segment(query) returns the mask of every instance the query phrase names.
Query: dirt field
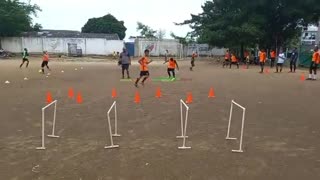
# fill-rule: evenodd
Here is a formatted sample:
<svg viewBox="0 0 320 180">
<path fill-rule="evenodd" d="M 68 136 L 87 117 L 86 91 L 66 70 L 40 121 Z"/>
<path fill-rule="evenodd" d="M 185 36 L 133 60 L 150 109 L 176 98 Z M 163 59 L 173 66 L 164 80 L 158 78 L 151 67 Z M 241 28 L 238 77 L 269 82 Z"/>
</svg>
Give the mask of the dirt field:
<svg viewBox="0 0 320 180">
<path fill-rule="evenodd" d="M 282 73 L 259 74 L 257 66 L 247 70 L 239 69 L 224 69 L 219 65 L 205 61 L 196 63 L 195 72 L 188 71 L 189 61 L 180 62 L 181 69 L 176 76 L 184 78 L 192 78 L 192 81 L 178 81 L 169 83 L 148 81 L 145 86 L 138 89 L 141 94 L 141 104 L 134 104 L 135 87 L 132 82 L 120 82 L 120 68 L 113 62 L 55 62 L 55 58 L 49 65 L 52 69 L 50 77 L 38 73 L 40 60 L 31 60 L 29 68 L 18 69 L 20 60 L 0 60 L 0 158 L 0 180 L 55 180 L 59 179 L 76 180 L 303 180 L 320 180 L 320 130 L 319 95 L 320 81 L 300 81 L 301 70 L 294 74 L 289 74 L 287 69 Z M 231 150 L 239 148 L 239 141 L 225 141 L 229 114 L 230 102 L 233 99 L 247 108 L 243 147 L 245 153 L 232 153 Z M 46 150 L 36 150 L 35 148 L 41 145 L 41 108 L 46 105 L 46 94 L 49 90 L 58 101 L 56 134 L 61 137 L 57 139 L 46 138 Z M 104 149 L 105 144 L 110 144 L 107 128 L 106 113 L 112 103 L 111 92 L 113 87 L 117 89 L 118 119 L 120 137 L 115 137 L 113 141 L 121 146 L 117 149 Z M 174 138 L 180 133 L 180 120 L 179 99 L 185 100 L 187 92 L 192 92 L 194 101 L 190 107 L 187 145 L 193 148 L 189 150 L 178 150 L 183 140 Z M 166 76 L 166 67 L 159 62 L 150 65 L 151 78 Z M 239 137 L 240 133 L 241 110 L 235 109 L 231 136 Z M 68 99 L 68 90 L 70 86 L 77 92 L 82 92 L 83 104 L 77 104 L 75 100 Z M 52 122 L 52 108 L 48 108 L 46 119 L 46 135 L 50 133 Z M 136 61 L 131 68 L 132 77 L 137 77 L 139 69 Z M 160 99 L 155 98 L 156 87 L 161 87 L 164 96 Z M 211 86 L 215 89 L 216 98 L 208 99 L 208 92 Z M 4 84 L 7 79 L 11 84 Z M 24 77 L 30 79 L 25 82 Z"/>
</svg>

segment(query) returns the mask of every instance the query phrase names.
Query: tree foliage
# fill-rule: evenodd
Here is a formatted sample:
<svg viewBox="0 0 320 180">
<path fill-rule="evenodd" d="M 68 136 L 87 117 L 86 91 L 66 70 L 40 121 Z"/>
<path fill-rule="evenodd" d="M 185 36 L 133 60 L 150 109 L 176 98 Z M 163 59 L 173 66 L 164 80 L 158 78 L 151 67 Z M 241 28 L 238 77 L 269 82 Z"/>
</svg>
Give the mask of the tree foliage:
<svg viewBox="0 0 320 180">
<path fill-rule="evenodd" d="M 109 14 L 105 15 L 105 16 L 97 18 L 92 18 L 88 20 L 86 24 L 82 27 L 82 32 L 85 33 L 99 33 L 114 34 L 118 34 L 118 35 L 121 40 L 125 38 L 126 34 L 125 33 L 127 29 L 124 25 L 124 22 L 122 21 L 118 21 L 113 15 Z"/>
<path fill-rule="evenodd" d="M 41 10 L 36 4 L 34 5 L 21 2 L 17 0 L 0 0 L 0 37 L 3 36 L 12 36 L 20 34 L 20 33 L 25 31 L 29 31 L 33 29 L 32 24 L 32 20 L 31 16 L 33 15 L 36 16 L 38 11 L 42 11 Z"/>
<path fill-rule="evenodd" d="M 135 30 L 139 31 L 141 36 L 145 38 L 156 38 L 157 31 L 152 29 L 152 28 L 140 22 L 137 22 L 137 29 Z"/>
<path fill-rule="evenodd" d="M 189 43 L 194 43 L 196 42 L 194 38 L 192 37 L 191 33 L 189 33 L 184 37 L 179 36 L 175 35 L 172 31 L 170 34 L 171 37 L 177 40 L 179 40 L 179 44 L 180 43 L 184 45 L 191 44 Z"/>
<path fill-rule="evenodd" d="M 162 29 L 159 29 L 156 34 L 156 38 L 159 40 L 163 40 L 165 38 L 166 34 L 166 30 Z"/>
<path fill-rule="evenodd" d="M 301 28 L 306 25 L 315 23 L 319 20 L 320 14 L 320 7 L 317 0 L 305 0 L 303 1 L 293 0 L 219 0 L 211 0 L 213 1 L 208 1 L 202 6 L 203 12 L 197 15 L 192 14 L 190 19 L 176 25 L 189 25 L 193 30 L 192 34 L 198 37 L 198 41 L 221 47 L 250 46 L 257 44 L 264 47 L 271 47 L 280 46 L 294 38 L 301 33 Z"/>
</svg>

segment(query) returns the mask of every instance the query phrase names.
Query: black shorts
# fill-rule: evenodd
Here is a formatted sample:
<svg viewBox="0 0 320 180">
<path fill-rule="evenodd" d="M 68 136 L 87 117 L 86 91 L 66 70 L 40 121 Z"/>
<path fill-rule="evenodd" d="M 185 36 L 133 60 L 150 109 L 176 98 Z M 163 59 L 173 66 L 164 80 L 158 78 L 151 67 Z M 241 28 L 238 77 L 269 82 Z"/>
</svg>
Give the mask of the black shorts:
<svg viewBox="0 0 320 180">
<path fill-rule="evenodd" d="M 282 63 L 277 63 L 277 66 L 282 66 L 284 64 Z"/>
<path fill-rule="evenodd" d="M 231 64 L 238 64 L 238 62 L 231 62 Z"/>
<path fill-rule="evenodd" d="M 41 65 L 42 68 L 46 66 L 48 66 L 48 61 L 43 61 Z"/>
<path fill-rule="evenodd" d="M 274 62 L 275 60 L 275 58 L 271 58 L 271 61 Z"/>
<path fill-rule="evenodd" d="M 26 58 L 23 58 L 22 60 L 23 62 L 28 61 L 30 61 Z"/>
<path fill-rule="evenodd" d="M 172 72 L 176 71 L 175 70 L 174 68 L 168 68 L 167 71 Z"/>
<path fill-rule="evenodd" d="M 129 64 L 122 64 L 122 69 L 125 70 L 129 70 Z"/>
<path fill-rule="evenodd" d="M 195 64 L 194 62 L 196 61 L 192 60 L 191 61 L 191 65 L 192 67 L 196 65 Z"/>
<path fill-rule="evenodd" d="M 145 76 L 149 76 L 150 75 L 149 71 L 140 71 L 140 77 Z"/>
</svg>

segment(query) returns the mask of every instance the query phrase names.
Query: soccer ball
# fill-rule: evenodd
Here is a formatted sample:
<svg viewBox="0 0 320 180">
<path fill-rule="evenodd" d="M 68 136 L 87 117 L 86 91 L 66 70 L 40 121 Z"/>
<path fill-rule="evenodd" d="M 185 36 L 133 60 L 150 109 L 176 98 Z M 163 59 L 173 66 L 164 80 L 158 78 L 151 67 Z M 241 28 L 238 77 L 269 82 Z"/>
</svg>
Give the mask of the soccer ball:
<svg viewBox="0 0 320 180">
<path fill-rule="evenodd" d="M 42 70 L 41 69 L 37 72 L 42 73 Z"/>
</svg>

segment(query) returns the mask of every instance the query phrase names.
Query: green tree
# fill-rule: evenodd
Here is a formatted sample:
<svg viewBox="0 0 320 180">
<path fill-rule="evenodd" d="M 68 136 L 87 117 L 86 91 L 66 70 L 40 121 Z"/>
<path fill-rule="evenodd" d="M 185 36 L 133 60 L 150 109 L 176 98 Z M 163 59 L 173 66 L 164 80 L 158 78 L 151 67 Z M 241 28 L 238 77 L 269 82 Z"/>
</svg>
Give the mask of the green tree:
<svg viewBox="0 0 320 180">
<path fill-rule="evenodd" d="M 32 30 L 38 32 L 43 28 L 41 24 L 39 24 L 37 23 L 33 25 Z"/>
<path fill-rule="evenodd" d="M 0 0 L 0 37 L 8 36 L 12 36 L 20 34 L 21 32 L 28 31 L 32 29 L 32 20 L 31 15 L 32 15 L 36 16 L 38 11 L 42 11 L 41 10 L 35 3 L 34 5 L 21 2 L 17 0 Z"/>
<path fill-rule="evenodd" d="M 159 40 L 163 40 L 165 38 L 166 34 L 166 30 L 162 29 L 159 29 L 156 34 L 156 38 Z"/>
<path fill-rule="evenodd" d="M 261 47 L 267 47 L 282 46 L 291 39 L 297 37 L 300 33 L 301 27 L 308 24 L 318 22 L 320 15 L 320 6 L 318 4 L 317 0 L 306 0 L 302 1 L 282 0 L 211 0 L 213 1 L 208 1 L 202 6 L 203 12 L 197 15 L 192 14 L 190 19 L 176 25 L 189 25 L 193 30 L 193 34 L 198 37 L 198 41 L 208 43 L 212 45 L 223 47 L 239 47 L 252 46 L 257 44 Z"/>
<path fill-rule="evenodd" d="M 191 33 L 186 33 L 188 34 L 184 37 L 179 36 L 175 35 L 172 31 L 170 34 L 171 37 L 177 40 L 179 40 L 179 44 L 180 43 L 184 45 L 187 45 L 191 43 L 195 43 L 196 42 L 194 38 L 192 37 Z"/>
<path fill-rule="evenodd" d="M 121 40 L 125 38 L 126 34 L 125 33 L 127 29 L 124 25 L 124 22 L 122 21 L 118 21 L 113 15 L 109 14 L 105 15 L 105 16 L 97 18 L 92 18 L 88 20 L 86 24 L 82 27 L 82 32 L 85 33 L 95 33 L 118 34 L 118 35 Z"/>
<path fill-rule="evenodd" d="M 137 22 L 137 26 L 136 30 L 139 31 L 140 31 L 140 35 L 145 38 L 156 38 L 156 33 L 158 32 L 154 30 L 148 26 L 140 22 Z"/>
</svg>

